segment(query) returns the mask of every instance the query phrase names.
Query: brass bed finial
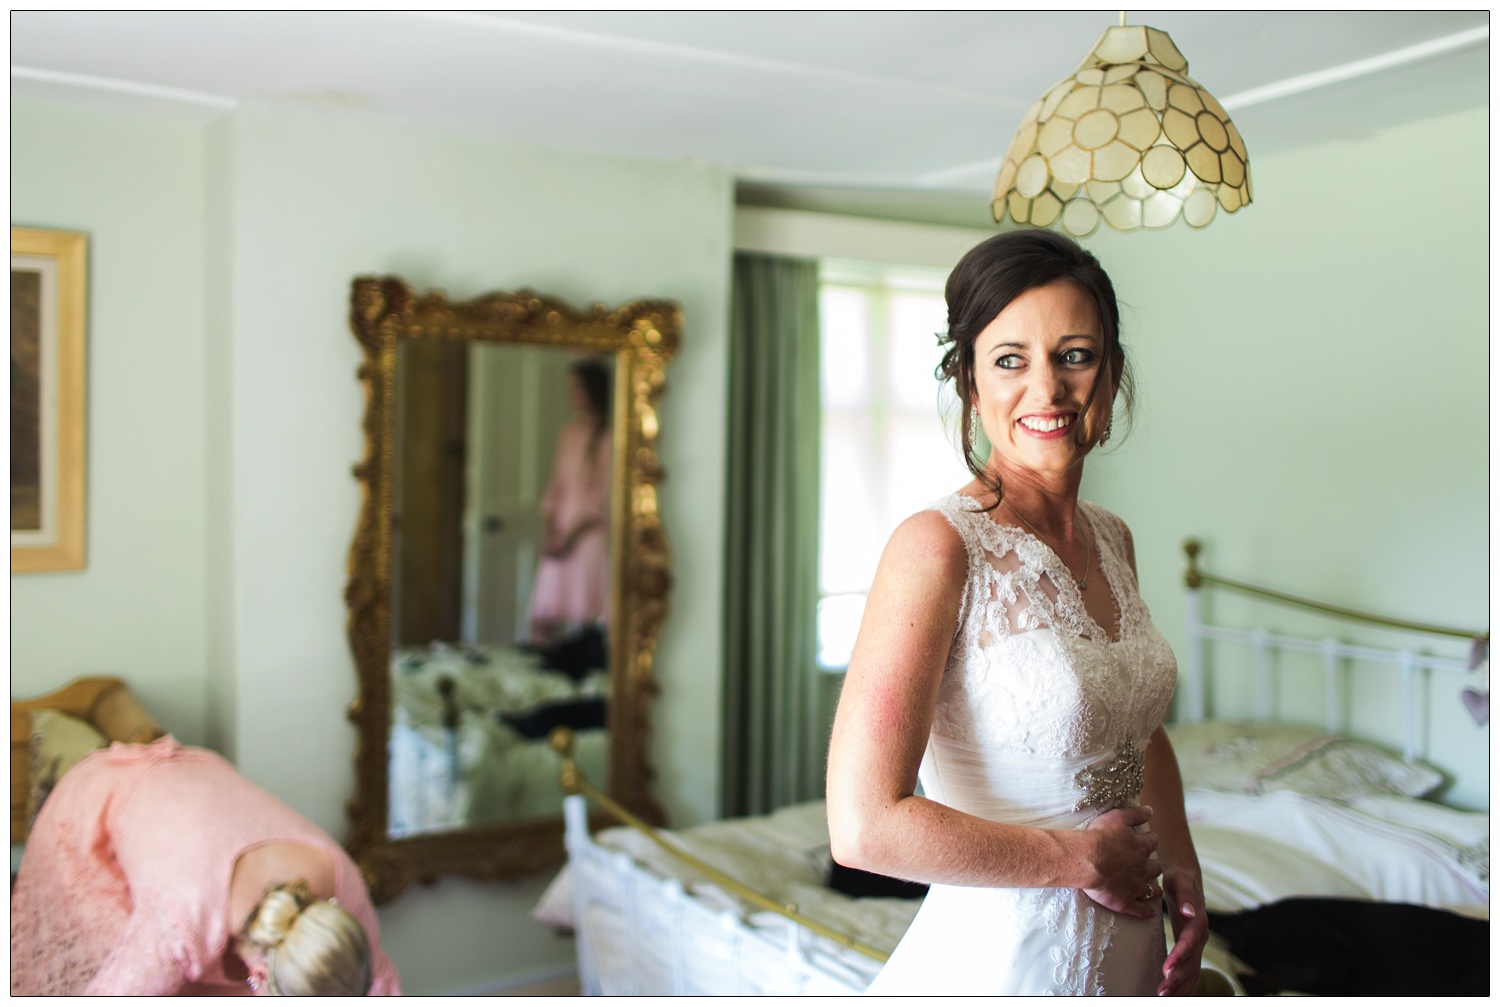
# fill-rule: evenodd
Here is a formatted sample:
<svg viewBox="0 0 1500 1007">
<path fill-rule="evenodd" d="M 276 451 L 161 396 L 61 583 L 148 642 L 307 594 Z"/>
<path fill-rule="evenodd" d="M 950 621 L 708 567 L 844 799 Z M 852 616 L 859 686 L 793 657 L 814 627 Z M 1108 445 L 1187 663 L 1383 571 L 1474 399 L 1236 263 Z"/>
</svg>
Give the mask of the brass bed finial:
<svg viewBox="0 0 1500 1007">
<path fill-rule="evenodd" d="M 550 731 L 548 737 L 549 743 L 561 760 L 559 775 L 559 786 L 565 794 L 571 795 L 580 793 L 581 774 L 573 755 L 574 741 L 574 734 L 571 728 L 564 726 L 557 726 Z"/>
<path fill-rule="evenodd" d="M 1184 577 L 1187 588 L 1196 589 L 1201 585 L 1202 579 L 1196 563 L 1197 556 L 1201 549 L 1201 543 L 1198 539 L 1190 537 L 1184 540 L 1182 547 L 1188 558 L 1188 566 Z"/>
</svg>

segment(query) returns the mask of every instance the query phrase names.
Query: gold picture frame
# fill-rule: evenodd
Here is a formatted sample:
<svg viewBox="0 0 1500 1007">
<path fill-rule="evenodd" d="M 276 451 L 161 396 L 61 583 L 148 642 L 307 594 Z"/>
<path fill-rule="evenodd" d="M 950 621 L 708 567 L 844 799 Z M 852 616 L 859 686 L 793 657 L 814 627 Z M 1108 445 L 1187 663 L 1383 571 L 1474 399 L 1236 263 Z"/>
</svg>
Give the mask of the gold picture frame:
<svg viewBox="0 0 1500 1007">
<path fill-rule="evenodd" d="M 11 228 L 11 573 L 75 570 L 85 567 L 87 236 L 78 233 L 15 227 Z"/>
</svg>

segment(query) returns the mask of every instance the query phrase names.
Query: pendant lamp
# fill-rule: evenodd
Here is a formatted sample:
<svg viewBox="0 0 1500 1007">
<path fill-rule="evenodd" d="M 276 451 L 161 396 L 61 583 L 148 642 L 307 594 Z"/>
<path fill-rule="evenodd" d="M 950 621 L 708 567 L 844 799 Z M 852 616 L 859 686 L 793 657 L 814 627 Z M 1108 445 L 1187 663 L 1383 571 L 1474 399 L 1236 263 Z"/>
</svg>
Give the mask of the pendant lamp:
<svg viewBox="0 0 1500 1007">
<path fill-rule="evenodd" d="M 995 220 L 1046 228 L 1057 223 L 1075 237 L 1092 234 L 1102 221 L 1119 231 L 1167 227 L 1180 217 L 1195 229 L 1209 225 L 1220 209 L 1231 214 L 1252 201 L 1246 146 L 1222 105 L 1187 75 L 1188 63 L 1165 32 L 1147 26 L 1125 26 L 1123 13 L 1120 26 L 1108 28 L 1075 72 L 1046 92 L 1030 109 L 1009 145 L 996 182 L 992 209 Z"/>
</svg>

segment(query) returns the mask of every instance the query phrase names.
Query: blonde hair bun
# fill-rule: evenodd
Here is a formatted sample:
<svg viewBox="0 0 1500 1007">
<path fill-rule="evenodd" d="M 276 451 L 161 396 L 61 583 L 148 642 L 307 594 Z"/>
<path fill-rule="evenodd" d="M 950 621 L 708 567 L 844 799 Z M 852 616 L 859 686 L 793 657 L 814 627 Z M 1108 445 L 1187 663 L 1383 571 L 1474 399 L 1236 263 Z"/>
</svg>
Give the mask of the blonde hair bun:
<svg viewBox="0 0 1500 1007">
<path fill-rule="evenodd" d="M 301 880 L 275 886 L 267 891 L 245 925 L 242 936 L 265 958 L 268 990 L 275 995 L 363 995 L 368 992 L 372 977 L 370 947 L 363 927 L 353 915 L 335 903 L 318 899 Z"/>
<path fill-rule="evenodd" d="M 284 942 L 300 915 L 315 899 L 305 883 L 299 881 L 277 886 L 268 890 L 257 905 L 245 927 L 244 935 L 256 948 L 264 953 L 278 947 Z"/>
</svg>

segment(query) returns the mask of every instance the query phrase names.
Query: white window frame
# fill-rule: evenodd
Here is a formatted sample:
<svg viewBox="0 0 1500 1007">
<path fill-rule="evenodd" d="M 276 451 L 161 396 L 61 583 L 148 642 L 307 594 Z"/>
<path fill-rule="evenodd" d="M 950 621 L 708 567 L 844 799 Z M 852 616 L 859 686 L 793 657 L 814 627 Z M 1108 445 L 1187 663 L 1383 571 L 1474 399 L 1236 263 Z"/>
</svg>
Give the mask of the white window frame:
<svg viewBox="0 0 1500 1007">
<path fill-rule="evenodd" d="M 838 259 L 823 259 L 820 265 L 820 299 L 824 290 L 831 287 L 855 288 L 867 292 L 869 309 L 870 384 L 876 392 L 870 406 L 874 421 L 875 451 L 870 463 L 878 468 L 893 463 L 889 445 L 889 429 L 895 395 L 890 375 L 889 314 L 892 295 L 919 291 L 942 299 L 947 270 L 921 266 L 894 265 Z M 847 616 L 843 623 L 845 633 L 837 633 L 833 626 L 825 626 L 825 602 L 834 602 L 861 611 L 868 591 L 826 591 L 822 574 L 823 557 L 820 553 L 818 604 L 818 667 L 823 673 L 842 675 L 847 667 L 847 650 L 841 647 L 831 656 L 825 643 L 847 643 L 852 650 L 853 638 Z M 934 420 L 941 424 L 946 421 L 937 407 L 937 387 L 934 383 Z M 932 487 L 933 498 L 958 487 L 962 482 L 950 486 Z M 875 555 L 886 545 L 884 539 L 869 544 Z M 829 505 L 826 492 L 820 508 L 825 513 Z M 955 462 L 958 472 L 964 470 L 955 450 Z M 825 417 L 831 412 L 825 404 L 819 409 Z M 821 363 L 825 369 L 831 363 L 825 358 Z M 877 476 L 876 485 L 884 485 L 884 480 Z M 826 641 L 831 636 L 842 638 L 834 641 Z M 825 346 L 820 333 L 820 350 Z M 823 528 L 823 512 L 819 524 Z M 857 630 L 857 618 L 852 627 Z"/>
</svg>

